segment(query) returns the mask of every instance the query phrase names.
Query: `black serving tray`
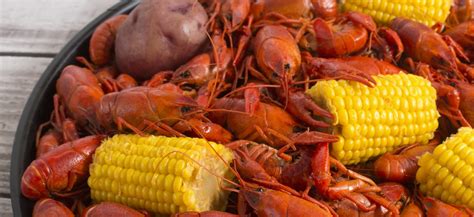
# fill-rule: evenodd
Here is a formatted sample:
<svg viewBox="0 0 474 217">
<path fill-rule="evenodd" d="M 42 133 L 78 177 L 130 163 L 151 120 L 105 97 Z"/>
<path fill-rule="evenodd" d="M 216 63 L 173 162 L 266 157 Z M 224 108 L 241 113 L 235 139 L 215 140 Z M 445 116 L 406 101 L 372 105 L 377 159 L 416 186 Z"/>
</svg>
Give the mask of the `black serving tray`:
<svg viewBox="0 0 474 217">
<path fill-rule="evenodd" d="M 140 2 L 137 0 L 129 0 L 127 1 L 120 1 L 91 22 L 75 35 L 57 55 L 44 72 L 34 88 L 23 110 L 16 133 L 11 157 L 10 182 L 11 199 L 14 216 L 23 216 L 28 217 L 32 215 L 33 206 L 35 202 L 24 197 L 21 193 L 21 178 L 23 173 L 29 164 L 34 160 L 35 152 L 35 142 L 36 132 L 40 124 L 48 121 L 53 107 L 53 96 L 55 93 L 55 83 L 64 67 L 71 64 L 78 64 L 74 57 L 79 56 L 88 56 L 88 49 L 90 37 L 97 26 L 108 18 L 120 14 L 128 14 Z"/>
</svg>

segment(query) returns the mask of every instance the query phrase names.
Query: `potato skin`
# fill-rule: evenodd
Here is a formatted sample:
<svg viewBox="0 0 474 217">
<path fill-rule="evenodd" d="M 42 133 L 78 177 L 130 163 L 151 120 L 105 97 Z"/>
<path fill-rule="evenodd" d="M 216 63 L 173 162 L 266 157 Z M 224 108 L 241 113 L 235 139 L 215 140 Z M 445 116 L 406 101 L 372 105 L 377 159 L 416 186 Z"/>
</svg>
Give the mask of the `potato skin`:
<svg viewBox="0 0 474 217">
<path fill-rule="evenodd" d="M 151 78 L 155 73 L 165 70 L 174 70 L 194 56 L 207 40 L 205 25 L 208 19 L 207 14 L 201 4 L 194 0 L 145 0 L 134 9 L 123 24 L 119 29 L 116 37 L 115 50 L 115 58 L 117 66 L 121 72 L 128 73 L 138 80 L 143 80 Z"/>
</svg>

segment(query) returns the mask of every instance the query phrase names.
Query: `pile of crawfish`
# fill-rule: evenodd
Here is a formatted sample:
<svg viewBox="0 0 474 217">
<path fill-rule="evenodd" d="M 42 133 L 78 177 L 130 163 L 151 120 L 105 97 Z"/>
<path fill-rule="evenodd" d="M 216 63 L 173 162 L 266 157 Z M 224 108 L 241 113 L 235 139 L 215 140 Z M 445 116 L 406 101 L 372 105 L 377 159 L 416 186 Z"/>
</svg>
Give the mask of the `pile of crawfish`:
<svg viewBox="0 0 474 217">
<path fill-rule="evenodd" d="M 118 69 L 114 54 L 115 39 L 118 30 L 128 15 L 112 17 L 97 27 L 91 38 L 89 57 L 77 57 L 77 63 L 64 68 L 57 82 L 51 119 L 38 129 L 36 145 L 36 159 L 21 179 L 23 196 L 38 201 L 33 212 L 38 216 L 54 213 L 65 216 L 80 215 L 87 216 L 110 215 L 144 216 L 149 214 L 114 203 L 92 204 L 86 182 L 93 153 L 105 137 L 118 133 L 152 134 L 181 137 L 201 137 L 224 144 L 236 153 L 235 167 L 243 182 L 236 199 L 229 202 L 229 213 L 215 211 L 178 213 L 174 216 L 439 216 L 446 212 L 461 216 L 474 215 L 471 209 L 447 204 L 419 193 L 414 182 L 418 158 L 424 153 L 429 152 L 459 126 L 474 126 L 474 66 L 470 60 L 474 60 L 474 24 L 471 14 L 460 16 L 455 7 L 446 24 L 429 27 L 408 19 L 396 18 L 386 27 L 377 26 L 370 16 L 356 12 L 340 12 L 336 1 L 318 0 L 281 1 L 277 0 L 204 0 L 195 3 L 202 5 L 209 18 L 204 27 L 208 35 L 207 43 L 189 60 L 177 68 L 158 72 L 145 81 Z M 437 106 L 442 115 L 435 139 L 426 145 L 414 144 L 383 155 L 373 161 L 347 168 L 329 155 L 330 143 L 337 141 L 336 136 L 326 133 L 333 115 L 313 102 L 304 91 L 321 79 L 343 79 L 357 81 L 369 86 L 374 85 L 371 75 L 397 73 L 402 69 L 430 80 L 438 95 Z"/>
</svg>

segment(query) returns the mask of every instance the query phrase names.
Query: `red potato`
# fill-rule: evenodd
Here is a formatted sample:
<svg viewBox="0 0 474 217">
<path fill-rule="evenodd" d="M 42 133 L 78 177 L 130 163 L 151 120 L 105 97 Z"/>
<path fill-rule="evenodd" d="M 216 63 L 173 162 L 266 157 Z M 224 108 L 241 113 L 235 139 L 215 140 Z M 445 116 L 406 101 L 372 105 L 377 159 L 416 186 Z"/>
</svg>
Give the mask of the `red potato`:
<svg viewBox="0 0 474 217">
<path fill-rule="evenodd" d="M 135 8 L 117 32 L 115 50 L 116 55 L 115 60 L 120 71 L 128 73 L 138 80 L 143 80 L 151 78 L 155 73 L 165 70 L 173 70 L 188 61 L 200 49 L 207 39 L 205 25 L 208 19 L 207 15 L 201 4 L 194 0 L 144 0 L 140 5 Z"/>
</svg>

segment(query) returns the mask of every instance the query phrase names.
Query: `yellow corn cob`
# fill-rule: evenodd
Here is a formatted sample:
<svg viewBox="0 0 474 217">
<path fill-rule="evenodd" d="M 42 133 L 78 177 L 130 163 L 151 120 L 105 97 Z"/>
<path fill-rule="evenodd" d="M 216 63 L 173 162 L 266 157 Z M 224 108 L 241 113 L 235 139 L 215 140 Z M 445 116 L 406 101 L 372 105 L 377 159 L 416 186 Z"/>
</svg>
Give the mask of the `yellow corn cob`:
<svg viewBox="0 0 474 217">
<path fill-rule="evenodd" d="M 439 115 L 436 108 L 436 92 L 427 79 L 410 74 L 401 73 L 394 75 L 385 75 L 373 76 L 377 83 L 375 87 L 371 88 L 357 82 L 342 80 L 332 80 L 320 81 L 307 92 L 317 104 L 328 109 L 335 117 L 333 122 L 332 133 L 339 136 L 339 141 L 332 144 L 331 155 L 345 164 L 353 164 L 366 161 L 371 158 L 392 150 L 400 146 L 415 143 L 426 143 L 434 137 L 434 132 L 437 128 Z"/>
<path fill-rule="evenodd" d="M 418 161 L 419 168 L 416 175 L 416 179 L 420 184 L 419 190 L 428 195 L 439 199 L 448 203 L 464 205 L 474 210 L 474 129 L 466 127 L 459 129 L 458 133 L 453 135 L 442 144 L 436 147 L 432 154 L 428 153 L 424 154 Z"/>
<path fill-rule="evenodd" d="M 137 209 L 142 209 L 161 214 L 170 214 L 178 212 L 215 210 L 224 209 L 226 205 L 228 193 L 221 188 L 226 184 L 220 177 L 231 178 L 230 170 L 221 159 L 217 156 L 216 152 L 229 164 L 233 157 L 232 152 L 222 145 L 196 138 L 172 138 L 160 136 L 140 137 L 136 135 L 117 135 L 104 141 L 96 151 L 93 162 L 90 168 L 90 176 L 87 183 L 90 187 L 92 199 L 97 202 L 108 201 L 121 203 Z"/>
<path fill-rule="evenodd" d="M 425 24 L 426 25 L 431 26 L 437 22 L 444 22 L 449 14 L 452 0 L 441 0 L 423 1 L 401 0 L 345 0 L 343 4 L 343 9 L 346 11 L 357 11 L 371 15 L 376 22 L 383 24 L 387 24 L 397 17 L 403 17 L 412 19 Z"/>
</svg>

